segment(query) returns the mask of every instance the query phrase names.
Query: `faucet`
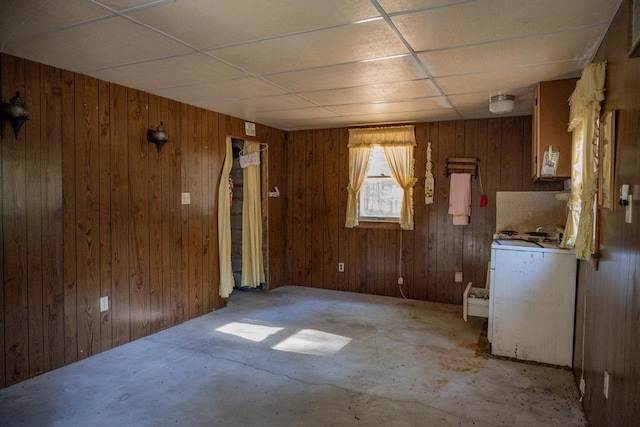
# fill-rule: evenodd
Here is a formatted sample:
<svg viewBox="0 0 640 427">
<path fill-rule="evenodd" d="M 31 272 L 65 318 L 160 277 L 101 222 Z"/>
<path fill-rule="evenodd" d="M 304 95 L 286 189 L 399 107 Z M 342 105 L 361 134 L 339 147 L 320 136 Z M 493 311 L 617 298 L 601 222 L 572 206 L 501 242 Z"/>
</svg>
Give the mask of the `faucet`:
<svg viewBox="0 0 640 427">
<path fill-rule="evenodd" d="M 563 228 L 554 228 L 543 226 L 539 226 L 541 227 L 537 227 L 536 232 L 551 232 L 556 234 L 557 238 L 557 242 L 559 245 L 562 241 L 564 230 Z"/>
</svg>

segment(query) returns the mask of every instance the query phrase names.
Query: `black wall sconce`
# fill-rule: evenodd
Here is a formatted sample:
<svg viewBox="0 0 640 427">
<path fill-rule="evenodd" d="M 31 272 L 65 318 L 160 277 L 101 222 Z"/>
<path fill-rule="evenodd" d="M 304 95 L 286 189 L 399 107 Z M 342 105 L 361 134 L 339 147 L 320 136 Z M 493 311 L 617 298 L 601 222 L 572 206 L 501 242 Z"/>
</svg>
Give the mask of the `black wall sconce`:
<svg viewBox="0 0 640 427">
<path fill-rule="evenodd" d="M 10 122 L 13 128 L 16 139 L 18 138 L 18 134 L 21 127 L 29 118 L 29 111 L 25 104 L 25 100 L 20 95 L 19 90 L 14 97 L 10 99 L 10 103 L 1 103 L 1 119 Z"/>
<path fill-rule="evenodd" d="M 168 142 L 168 136 L 163 126 L 163 122 L 161 121 L 157 129 L 150 128 L 147 133 L 147 140 L 150 142 L 155 143 L 157 147 L 158 153 L 160 153 L 163 145 Z"/>
</svg>

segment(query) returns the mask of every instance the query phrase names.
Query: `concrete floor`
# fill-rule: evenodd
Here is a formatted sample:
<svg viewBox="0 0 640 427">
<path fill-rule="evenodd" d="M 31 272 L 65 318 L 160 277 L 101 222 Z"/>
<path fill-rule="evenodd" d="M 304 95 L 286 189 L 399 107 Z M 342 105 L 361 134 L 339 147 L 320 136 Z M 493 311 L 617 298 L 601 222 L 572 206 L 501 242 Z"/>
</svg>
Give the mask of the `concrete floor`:
<svg viewBox="0 0 640 427">
<path fill-rule="evenodd" d="M 0 424 L 4 426 L 273 426 L 438 426 L 459 425 L 490 426 L 586 426 L 571 372 L 567 370 L 481 357 L 474 352 L 484 320 L 475 318 L 465 323 L 457 306 L 306 288 L 286 287 L 270 292 L 233 292 L 228 307 L 150 336 L 7 388 L 0 390 Z"/>
</svg>

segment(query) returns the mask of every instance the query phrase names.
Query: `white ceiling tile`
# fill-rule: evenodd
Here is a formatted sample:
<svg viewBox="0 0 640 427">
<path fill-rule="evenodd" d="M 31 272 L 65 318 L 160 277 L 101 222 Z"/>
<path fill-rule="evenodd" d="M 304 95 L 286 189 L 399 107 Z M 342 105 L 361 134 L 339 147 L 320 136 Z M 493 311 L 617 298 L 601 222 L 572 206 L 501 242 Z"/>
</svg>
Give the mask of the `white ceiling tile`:
<svg viewBox="0 0 640 427">
<path fill-rule="evenodd" d="M 114 10 L 119 11 L 125 11 L 123 10 L 134 8 L 146 6 L 150 6 L 157 7 L 158 4 L 162 4 L 164 2 L 172 2 L 176 0 L 95 0 L 96 2 L 106 6 Z"/>
<path fill-rule="evenodd" d="M 356 103 L 405 100 L 417 98 L 421 98 L 433 96 L 437 93 L 430 80 L 426 79 L 418 80 L 346 88 L 312 92 L 302 92 L 300 95 L 314 102 L 325 105 L 335 105 Z"/>
<path fill-rule="evenodd" d="M 166 33 L 185 41 L 198 48 L 206 49 L 234 44 L 303 31 L 339 25 L 378 16 L 377 11 L 368 0 L 329 0 L 317 1 L 281 0 L 240 0 L 226 1 L 192 0 L 187 2 L 182 1 L 132 13 L 131 16 Z"/>
<path fill-rule="evenodd" d="M 178 54 L 187 53 L 189 49 L 150 30 L 120 17 L 112 17 L 32 39 L 27 43 L 18 44 L 7 46 L 6 52 L 30 59 L 36 59 L 41 62 L 71 71 L 85 71 Z"/>
<path fill-rule="evenodd" d="M 500 93 L 509 93 L 510 89 L 524 87 L 540 81 L 556 80 L 566 78 L 575 77 L 579 77 L 580 73 L 579 70 L 583 69 L 587 61 L 571 61 L 561 63 L 511 69 L 482 73 L 438 78 L 436 81 L 447 95 L 473 93 L 485 91 L 487 95 L 493 91 Z"/>
<path fill-rule="evenodd" d="M 571 31 L 495 42 L 451 49 L 433 51 L 419 54 L 420 59 L 434 77 L 490 71 L 502 68 L 511 68 L 557 62 L 576 59 L 590 59 L 597 45 L 598 39 L 604 29 L 600 26 Z"/>
<path fill-rule="evenodd" d="M 608 24 L 617 5 L 617 1 L 609 1 L 604 6 L 602 0 L 581 0 L 579 8 L 573 1 L 543 0 L 531 0 L 514 4 L 513 0 L 487 0 L 456 4 L 449 7 L 437 8 L 410 14 L 396 16 L 391 19 L 416 52 L 449 47 L 526 36 L 539 33 L 546 33 L 598 24 Z"/>
<path fill-rule="evenodd" d="M 272 39 L 210 51 L 213 55 L 235 64 L 252 73 L 259 74 L 275 73 L 290 70 L 297 70 L 356 61 L 402 54 L 408 54 L 407 50 L 396 35 L 383 20 L 370 22 L 343 26 L 286 37 Z"/>
<path fill-rule="evenodd" d="M 426 77 L 423 71 L 411 56 L 376 61 L 352 63 L 308 70 L 282 73 L 270 75 L 265 78 L 293 92 L 301 92 L 333 89 L 410 80 L 422 79 Z"/>
<path fill-rule="evenodd" d="M 284 110 L 289 110 L 315 107 L 316 105 L 295 95 L 277 95 L 274 96 L 250 98 L 238 100 L 206 102 L 198 105 L 203 108 L 238 117 L 243 117 L 249 120 L 256 120 L 256 113 L 262 112 Z"/>
<path fill-rule="evenodd" d="M 386 13 L 390 14 L 405 11 L 417 10 L 449 5 L 453 3 L 459 3 L 461 0 L 378 0 L 379 4 L 382 6 Z"/>
<path fill-rule="evenodd" d="M 3 1 L 0 7 L 0 45 L 18 43 L 27 38 L 36 34 L 43 34 L 62 27 L 66 27 L 77 23 L 111 15 L 108 11 L 92 3 L 84 1 L 53 0 L 49 1 L 43 0 L 17 0 L 13 1 Z"/>
<path fill-rule="evenodd" d="M 352 104 L 333 106 L 329 107 L 333 110 L 343 115 L 359 115 L 382 114 L 404 112 L 410 112 L 439 109 L 450 108 L 450 106 L 446 99 L 442 97 L 434 97 L 430 98 L 417 99 L 409 101 L 391 102 L 384 102 L 360 104 Z"/>
<path fill-rule="evenodd" d="M 194 105 L 201 104 L 218 100 L 235 99 L 275 95 L 285 93 L 281 90 L 256 78 L 243 78 L 239 79 L 216 82 L 207 82 L 200 84 L 150 90 L 151 93 Z"/>
<path fill-rule="evenodd" d="M 357 115 L 349 116 L 356 122 L 360 124 L 385 123 L 416 122 L 438 121 L 459 119 L 460 117 L 455 110 L 449 109 L 440 109 L 438 110 L 429 110 L 399 113 L 381 114 Z"/>
<path fill-rule="evenodd" d="M 310 108 L 264 112 L 260 112 L 256 114 L 256 120 L 264 121 L 279 120 L 301 120 L 325 118 L 329 118 L 338 116 L 340 115 L 321 107 Z"/>
<path fill-rule="evenodd" d="M 100 70 L 88 73 L 93 76 L 107 81 L 116 82 L 123 85 L 144 90 L 205 82 L 209 81 L 226 80 L 247 76 L 247 74 L 226 64 L 201 53 L 196 53 L 160 59 Z"/>
<path fill-rule="evenodd" d="M 513 111 L 505 114 L 498 115 L 490 113 L 488 103 L 483 106 L 473 107 L 467 107 L 458 109 L 459 112 L 464 119 L 496 118 L 499 117 L 511 117 L 527 115 L 531 115 L 533 111 L 533 100 L 526 100 L 521 102 L 517 101 Z"/>
</svg>

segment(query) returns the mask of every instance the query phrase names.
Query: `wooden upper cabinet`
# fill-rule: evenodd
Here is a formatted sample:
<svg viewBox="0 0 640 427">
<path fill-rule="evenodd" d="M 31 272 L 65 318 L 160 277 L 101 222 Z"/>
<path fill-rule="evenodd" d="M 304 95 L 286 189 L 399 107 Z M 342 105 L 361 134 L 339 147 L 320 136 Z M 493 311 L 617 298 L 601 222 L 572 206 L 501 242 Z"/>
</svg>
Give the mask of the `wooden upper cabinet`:
<svg viewBox="0 0 640 427">
<path fill-rule="evenodd" d="M 578 79 L 567 79 L 563 80 L 551 81 L 538 83 L 535 94 L 533 114 L 532 161 L 532 177 L 533 181 L 544 180 L 563 180 L 571 176 L 572 135 L 567 131 L 569 119 L 569 107 L 568 100 L 574 89 Z M 559 151 L 558 163 L 555 176 L 542 176 L 544 153 L 549 146 L 553 146 L 553 151 Z"/>
</svg>

